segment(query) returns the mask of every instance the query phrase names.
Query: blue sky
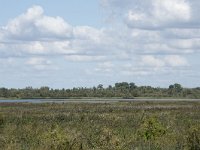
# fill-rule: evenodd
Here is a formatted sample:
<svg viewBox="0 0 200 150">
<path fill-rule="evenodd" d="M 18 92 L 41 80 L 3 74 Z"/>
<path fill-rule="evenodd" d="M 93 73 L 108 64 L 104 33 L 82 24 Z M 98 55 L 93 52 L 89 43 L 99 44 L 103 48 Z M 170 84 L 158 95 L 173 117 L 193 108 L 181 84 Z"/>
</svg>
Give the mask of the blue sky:
<svg viewBox="0 0 200 150">
<path fill-rule="evenodd" d="M 34 5 L 38 5 L 42 7 L 45 11 L 45 14 L 52 16 L 60 16 L 64 19 L 71 23 L 73 25 L 89 25 L 97 27 L 101 27 L 102 25 L 102 13 L 99 6 L 99 2 L 94 0 L 88 0 L 86 4 L 84 1 L 76 0 L 66 1 L 62 0 L 59 2 L 51 0 L 34 0 L 24 1 L 8 0 L 4 0 L 0 2 L 1 3 L 0 7 L 1 13 L 5 14 L 0 16 L 1 25 L 5 25 L 10 19 L 14 18 L 22 13 L 24 13 L 26 10 Z"/>
<path fill-rule="evenodd" d="M 200 85 L 199 76 L 200 78 L 200 56 L 199 52 L 200 44 L 200 17 L 199 12 L 200 4 L 199 0 L 146 0 L 142 1 L 134 0 L 87 0 L 87 2 L 78 0 L 68 1 L 31 0 L 27 1 L 5 0 L 0 2 L 0 43 L 0 87 L 19 88 L 30 86 L 36 87 L 45 86 L 49 86 L 55 88 L 90 87 L 100 84 L 108 85 L 123 81 L 134 82 L 138 85 L 149 85 L 157 87 L 168 87 L 168 85 L 175 83 L 179 83 L 186 87 L 196 87 Z"/>
</svg>

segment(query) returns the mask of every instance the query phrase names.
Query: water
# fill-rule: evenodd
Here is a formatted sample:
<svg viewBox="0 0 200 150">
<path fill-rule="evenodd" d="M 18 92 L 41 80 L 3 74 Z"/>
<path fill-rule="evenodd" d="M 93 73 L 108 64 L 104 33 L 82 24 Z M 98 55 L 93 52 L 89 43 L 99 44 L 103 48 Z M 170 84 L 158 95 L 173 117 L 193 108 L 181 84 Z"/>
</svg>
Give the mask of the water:
<svg viewBox="0 0 200 150">
<path fill-rule="evenodd" d="M 3 99 L 1 100 L 0 98 L 0 103 L 108 103 L 121 102 L 125 102 L 142 101 L 200 101 L 199 99 L 13 99 L 15 100 L 9 99 L 3 100 Z"/>
<path fill-rule="evenodd" d="M 2 100 L 0 98 L 0 103 L 105 103 L 118 102 L 121 100 L 107 99 L 13 99 L 15 100 L 10 99 Z"/>
<path fill-rule="evenodd" d="M 13 100 L 11 99 L 8 99 L 4 100 L 0 100 L 0 103 L 40 103 L 51 102 L 49 100 L 37 99 L 19 99 L 15 100 L 17 99 Z"/>
</svg>

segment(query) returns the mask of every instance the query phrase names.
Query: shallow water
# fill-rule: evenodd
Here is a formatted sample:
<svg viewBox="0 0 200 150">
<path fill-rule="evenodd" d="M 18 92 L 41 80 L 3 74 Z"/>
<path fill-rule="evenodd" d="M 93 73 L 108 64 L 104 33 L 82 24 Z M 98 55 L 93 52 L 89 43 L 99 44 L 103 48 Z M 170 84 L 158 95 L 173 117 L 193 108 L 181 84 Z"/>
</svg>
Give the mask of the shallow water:
<svg viewBox="0 0 200 150">
<path fill-rule="evenodd" d="M 114 100 L 109 99 L 111 100 L 105 99 L 97 99 L 99 100 L 93 99 L 16 99 L 18 100 L 14 99 L 15 100 L 10 99 L 2 100 L 0 98 L 0 103 L 105 103 L 118 102 L 121 100 L 112 99 Z"/>
<path fill-rule="evenodd" d="M 10 99 L 0 99 L 0 103 L 105 103 L 122 102 L 126 102 L 143 101 L 200 101 L 199 99 L 12 99 L 14 100 Z"/>
</svg>

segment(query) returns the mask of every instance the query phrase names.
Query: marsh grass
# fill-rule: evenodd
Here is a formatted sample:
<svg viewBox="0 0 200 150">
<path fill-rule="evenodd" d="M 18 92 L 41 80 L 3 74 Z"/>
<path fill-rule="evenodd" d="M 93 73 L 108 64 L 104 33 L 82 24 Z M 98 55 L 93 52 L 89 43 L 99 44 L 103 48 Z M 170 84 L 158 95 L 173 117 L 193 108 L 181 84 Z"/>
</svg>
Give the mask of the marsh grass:
<svg viewBox="0 0 200 150">
<path fill-rule="evenodd" d="M 104 150 L 117 150 L 142 149 L 147 150 L 151 149 L 166 150 L 196 150 L 200 149 L 200 102 L 141 102 L 136 102 L 116 103 L 98 104 L 76 103 L 55 104 L 53 103 L 39 104 L 17 103 L 4 103 L 0 104 L 0 149 L 21 150 L 72 150 L 87 150 L 91 149 Z"/>
</svg>

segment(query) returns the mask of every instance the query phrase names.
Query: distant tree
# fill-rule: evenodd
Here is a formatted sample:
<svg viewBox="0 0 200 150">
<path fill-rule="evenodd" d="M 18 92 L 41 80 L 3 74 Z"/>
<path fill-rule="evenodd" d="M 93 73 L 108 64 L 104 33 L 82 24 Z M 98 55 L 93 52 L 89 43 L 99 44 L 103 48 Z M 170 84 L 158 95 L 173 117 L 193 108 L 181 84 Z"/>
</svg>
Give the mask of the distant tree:
<svg viewBox="0 0 200 150">
<path fill-rule="evenodd" d="M 174 85 L 170 85 L 169 88 L 170 89 L 174 89 Z"/>
<path fill-rule="evenodd" d="M 40 95 L 43 97 L 48 97 L 49 95 L 49 90 L 50 88 L 46 86 L 42 87 L 40 89 Z"/>
<path fill-rule="evenodd" d="M 129 83 L 125 82 L 120 82 L 122 83 L 115 83 L 115 88 L 120 89 L 129 89 Z"/>
<path fill-rule="evenodd" d="M 103 89 L 103 85 L 101 84 L 100 83 L 97 87 L 97 89 L 101 89 L 99 90 Z"/>
<path fill-rule="evenodd" d="M 182 88 L 181 84 L 176 83 L 175 82 L 174 87 L 177 91 L 177 92 L 181 92 L 183 88 Z"/>
<path fill-rule="evenodd" d="M 183 86 L 182 88 L 181 84 L 175 83 L 174 85 L 170 85 L 168 89 L 170 95 L 168 96 L 176 96 L 176 97 L 184 94 L 182 93 L 183 91 Z"/>
<path fill-rule="evenodd" d="M 169 88 L 170 89 L 174 89 L 178 92 L 181 92 L 183 88 L 182 87 L 180 84 L 176 83 L 174 85 L 170 85 Z"/>
<path fill-rule="evenodd" d="M 109 90 L 112 90 L 112 86 L 110 84 L 108 87 Z"/>
<path fill-rule="evenodd" d="M 110 85 L 108 87 L 104 88 L 102 84 L 99 84 L 96 88 L 95 86 L 91 88 L 82 87 L 69 89 L 50 89 L 49 87 L 45 86 L 42 87 L 38 89 L 38 88 L 27 87 L 23 89 L 14 89 L 0 88 L 0 97 L 3 98 L 60 98 L 79 97 L 119 97 L 123 98 L 144 97 L 157 97 L 155 98 L 162 97 L 174 97 L 181 98 L 185 97 L 192 98 L 200 98 L 200 88 L 183 88 L 180 84 L 176 83 L 172 85 L 169 86 L 169 88 L 156 88 L 149 86 L 136 86 L 134 82 L 129 83 L 125 82 L 118 82 L 120 83 L 115 83 L 114 86 Z"/>
<path fill-rule="evenodd" d="M 5 98 L 9 97 L 10 93 L 9 95 L 9 90 L 6 88 L 1 88 L 0 91 L 0 97 L 5 97 Z"/>
<path fill-rule="evenodd" d="M 132 89 L 136 89 L 137 87 L 135 83 L 129 83 L 129 87 L 132 91 Z"/>
</svg>

